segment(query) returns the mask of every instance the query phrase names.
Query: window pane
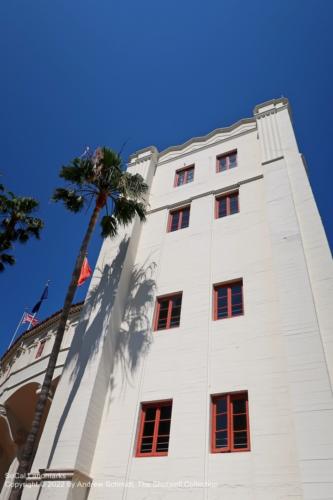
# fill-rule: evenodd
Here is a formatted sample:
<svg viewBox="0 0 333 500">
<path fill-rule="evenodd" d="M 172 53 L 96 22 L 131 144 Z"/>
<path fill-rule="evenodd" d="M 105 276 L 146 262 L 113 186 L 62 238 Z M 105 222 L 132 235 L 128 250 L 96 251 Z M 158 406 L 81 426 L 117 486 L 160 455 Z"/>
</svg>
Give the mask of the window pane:
<svg viewBox="0 0 333 500">
<path fill-rule="evenodd" d="M 155 422 L 153 421 L 149 422 L 145 422 L 143 432 L 143 436 L 152 436 L 154 432 L 154 428 Z"/>
<path fill-rule="evenodd" d="M 232 306 L 232 316 L 242 315 L 243 313 L 243 311 L 242 304 L 236 304 Z"/>
<path fill-rule="evenodd" d="M 190 209 L 187 207 L 182 210 L 182 219 L 181 228 L 183 228 L 188 227 L 189 223 L 189 221 Z"/>
<path fill-rule="evenodd" d="M 229 156 L 229 168 L 233 168 L 237 166 L 237 154 L 235 153 Z"/>
<path fill-rule="evenodd" d="M 223 198 L 221 198 L 218 202 L 218 217 L 223 217 L 227 216 L 227 201 L 225 197 Z"/>
<path fill-rule="evenodd" d="M 217 310 L 217 318 L 220 319 L 228 317 L 228 312 L 227 308 L 222 308 Z"/>
<path fill-rule="evenodd" d="M 142 440 L 140 450 L 141 453 L 148 453 L 152 451 L 152 447 L 153 437 L 143 437 Z"/>
<path fill-rule="evenodd" d="M 187 174 L 187 182 L 192 182 L 194 177 L 194 168 L 190 168 L 192 169 L 188 169 Z"/>
<path fill-rule="evenodd" d="M 216 430 L 218 431 L 227 429 L 227 414 L 225 413 L 223 414 L 217 415 L 216 420 Z"/>
<path fill-rule="evenodd" d="M 215 437 L 215 447 L 218 448 L 224 448 L 228 447 L 228 444 L 227 431 L 219 431 L 221 432 L 216 432 Z"/>
<path fill-rule="evenodd" d="M 231 286 L 232 304 L 232 315 L 238 315 L 243 313 L 243 309 L 242 290 L 242 285 L 240 284 L 235 284 Z"/>
<path fill-rule="evenodd" d="M 221 297 L 218 296 L 218 300 L 217 304 L 219 309 L 223 309 L 223 308 L 227 307 L 227 296 L 225 295 Z"/>
<path fill-rule="evenodd" d="M 227 401 L 226 397 L 224 397 L 216 400 L 216 413 L 223 413 L 227 411 Z"/>
<path fill-rule="evenodd" d="M 234 194 L 236 195 L 230 195 L 230 214 L 238 213 L 239 210 L 238 205 L 238 194 Z"/>
<path fill-rule="evenodd" d="M 178 309 L 173 312 L 170 322 L 170 328 L 174 327 L 178 327 L 180 323 L 180 309 L 179 311 Z"/>
<path fill-rule="evenodd" d="M 166 406 L 163 406 L 161 407 L 160 416 L 161 419 L 166 419 L 171 418 L 171 414 L 172 406 L 170 405 Z"/>
<path fill-rule="evenodd" d="M 168 450 L 169 440 L 169 436 L 158 436 L 156 450 L 158 452 L 167 452 Z"/>
<path fill-rule="evenodd" d="M 168 311 L 169 300 L 166 299 L 159 302 L 160 306 L 159 308 L 159 312 L 158 323 L 157 328 L 160 329 L 166 328 L 167 323 L 167 319 Z"/>
<path fill-rule="evenodd" d="M 248 446 L 247 439 L 247 432 L 235 432 L 234 435 L 234 448 L 245 448 Z"/>
<path fill-rule="evenodd" d="M 178 211 L 171 213 L 171 222 L 170 231 L 174 231 L 178 229 L 180 214 L 180 212 Z"/>
<path fill-rule="evenodd" d="M 181 294 L 174 296 L 172 299 L 173 306 L 178 307 L 176 306 L 181 306 L 182 300 L 182 295 Z"/>
<path fill-rule="evenodd" d="M 227 168 L 227 158 L 225 157 L 223 157 L 219 159 L 219 170 L 222 171 L 226 170 Z"/>
<path fill-rule="evenodd" d="M 233 412 L 234 414 L 239 413 L 245 413 L 246 411 L 246 400 L 244 399 L 234 399 L 232 403 L 233 407 Z"/>
<path fill-rule="evenodd" d="M 246 430 L 247 426 L 246 414 L 243 415 L 237 415 L 233 417 L 233 426 L 234 430 Z"/>
<path fill-rule="evenodd" d="M 179 326 L 180 322 L 181 307 L 181 303 L 182 297 L 179 295 L 171 299 L 172 301 L 172 309 L 171 314 L 170 327 L 175 327 Z"/>
<path fill-rule="evenodd" d="M 185 179 L 185 173 L 186 172 L 182 171 L 178 173 L 178 179 L 177 184 L 178 186 L 183 184 Z"/>
<path fill-rule="evenodd" d="M 156 412 L 156 408 L 152 407 L 151 407 L 145 409 L 145 420 L 154 420 L 155 418 Z"/>
<path fill-rule="evenodd" d="M 165 421 L 160 421 L 159 426 L 158 434 L 161 435 L 169 435 L 170 431 L 170 428 L 171 420 L 163 420 Z"/>
</svg>

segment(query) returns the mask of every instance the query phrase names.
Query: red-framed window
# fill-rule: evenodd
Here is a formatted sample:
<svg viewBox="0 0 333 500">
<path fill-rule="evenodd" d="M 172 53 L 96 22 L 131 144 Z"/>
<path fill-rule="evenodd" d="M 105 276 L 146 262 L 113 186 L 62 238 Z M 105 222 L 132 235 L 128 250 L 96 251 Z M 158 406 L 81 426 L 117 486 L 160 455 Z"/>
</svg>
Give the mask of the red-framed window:
<svg viewBox="0 0 333 500">
<path fill-rule="evenodd" d="M 35 359 L 41 357 L 42 354 L 45 346 L 46 340 L 41 340 L 39 344 L 36 352 Z"/>
<path fill-rule="evenodd" d="M 169 212 L 168 225 L 168 232 L 172 232 L 181 229 L 185 228 L 189 226 L 190 210 L 190 206 L 186 206 Z"/>
<path fill-rule="evenodd" d="M 213 294 L 214 292 L 214 312 L 213 316 L 214 320 L 222 319 L 242 315 L 243 313 L 243 280 L 236 280 L 231 282 L 214 285 Z"/>
<path fill-rule="evenodd" d="M 157 300 L 155 312 L 154 330 L 160 330 L 174 328 L 179 326 L 180 322 L 181 311 L 182 297 L 182 291 L 174 294 L 170 294 L 162 297 L 158 297 Z"/>
<path fill-rule="evenodd" d="M 216 172 L 220 172 L 224 171 L 237 167 L 237 150 L 236 150 L 217 156 L 216 161 Z"/>
<path fill-rule="evenodd" d="M 175 187 L 183 185 L 192 182 L 194 179 L 194 165 L 193 165 L 177 170 L 175 173 L 174 185 Z"/>
<path fill-rule="evenodd" d="M 212 396 L 211 403 L 211 453 L 229 452 L 246 451 L 250 450 L 249 422 L 248 395 L 247 390 L 243 392 L 226 394 Z"/>
<path fill-rule="evenodd" d="M 220 218 L 228 216 L 239 212 L 239 192 L 237 191 L 232 193 L 227 194 L 216 197 L 215 204 L 215 218 Z"/>
<path fill-rule="evenodd" d="M 141 412 L 139 422 L 139 430 L 136 451 L 136 457 L 153 456 L 164 456 L 168 454 L 172 408 L 172 400 L 141 404 Z"/>
</svg>

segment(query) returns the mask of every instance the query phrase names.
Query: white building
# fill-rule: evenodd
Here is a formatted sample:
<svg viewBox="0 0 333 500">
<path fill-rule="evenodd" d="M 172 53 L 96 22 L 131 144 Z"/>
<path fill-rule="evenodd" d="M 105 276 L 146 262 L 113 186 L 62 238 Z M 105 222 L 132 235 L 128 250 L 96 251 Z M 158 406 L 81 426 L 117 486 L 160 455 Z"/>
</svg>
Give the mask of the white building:
<svg viewBox="0 0 333 500">
<path fill-rule="evenodd" d="M 23 499 L 156 500 L 238 500 L 333 499 L 333 410 L 332 381 L 333 373 L 332 266 L 330 252 L 294 134 L 289 103 L 284 97 L 255 106 L 254 116 L 162 152 L 151 146 L 131 156 L 128 171 L 141 173 L 150 187 L 147 223 L 136 222 L 113 239 L 104 241 L 87 297 L 39 445 Z"/>
<path fill-rule="evenodd" d="M 0 500 L 7 498 L 9 489 L 3 488 L 5 474 L 14 474 L 18 463 L 17 459 L 20 455 L 32 422 L 37 399 L 44 377 L 55 333 L 57 329 L 60 310 L 35 327 L 24 332 L 6 352 L 1 358 L 0 367 Z M 54 373 L 52 384 L 52 392 L 49 399 L 46 412 L 48 411 L 61 374 L 79 317 L 82 306 L 82 302 L 72 306 L 69 319 Z"/>
</svg>

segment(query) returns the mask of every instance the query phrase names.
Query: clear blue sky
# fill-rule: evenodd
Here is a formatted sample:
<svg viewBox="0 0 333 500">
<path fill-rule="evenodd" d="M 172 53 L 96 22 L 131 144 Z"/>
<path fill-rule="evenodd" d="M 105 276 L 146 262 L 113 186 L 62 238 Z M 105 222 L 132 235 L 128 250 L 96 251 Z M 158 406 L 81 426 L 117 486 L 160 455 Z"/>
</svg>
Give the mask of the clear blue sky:
<svg viewBox="0 0 333 500">
<path fill-rule="evenodd" d="M 41 308 L 40 319 L 44 318 L 61 307 L 87 217 L 67 214 L 62 207 L 49 202 L 54 187 L 62 184 L 57 177 L 60 166 L 83 152 L 85 146 L 107 145 L 118 150 L 128 140 L 123 157 L 138 149 L 153 144 L 162 149 L 251 115 L 255 104 L 283 95 L 290 99 L 300 148 L 308 161 L 310 180 L 329 239 L 333 242 L 332 203 L 332 111 L 333 93 L 332 70 L 332 34 L 333 2 L 329 0 L 170 0 L 163 2 L 148 0 L 53 0 L 11 0 L 0 4 L 1 106 L 0 140 L 1 146 L 0 170 L 4 175 L 1 181 L 18 194 L 35 196 L 41 202 L 40 214 L 46 224 L 41 240 L 16 249 L 17 264 L 0 275 L 1 306 L 0 327 L 0 353 L 4 352 L 25 306 L 32 307 L 39 297 L 48 278 L 52 281 L 48 299 Z M 90 264 L 95 264 L 101 241 L 96 234 L 89 253 Z M 82 300 L 87 290 L 87 284 L 77 294 L 76 300 Z"/>
</svg>

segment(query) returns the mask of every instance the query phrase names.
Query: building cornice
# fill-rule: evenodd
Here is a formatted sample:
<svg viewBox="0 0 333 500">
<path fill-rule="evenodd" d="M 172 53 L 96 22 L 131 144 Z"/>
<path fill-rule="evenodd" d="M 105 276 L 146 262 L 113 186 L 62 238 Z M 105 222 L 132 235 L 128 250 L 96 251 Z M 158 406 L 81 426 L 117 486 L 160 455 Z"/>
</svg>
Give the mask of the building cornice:
<svg viewBox="0 0 333 500">
<path fill-rule="evenodd" d="M 242 119 L 229 126 L 218 128 L 205 135 L 192 138 L 182 144 L 171 146 L 167 148 L 159 153 L 155 146 L 150 146 L 139 150 L 129 156 L 129 167 L 144 161 L 150 160 L 154 154 L 158 157 L 158 166 L 159 166 L 178 159 L 190 154 L 227 141 L 231 138 L 237 137 L 257 130 L 257 120 L 261 117 L 271 113 L 275 113 L 287 108 L 291 118 L 291 110 L 289 100 L 283 97 L 269 100 L 255 106 L 253 112 L 253 117 Z M 207 142 L 219 135 L 226 134 L 230 134 L 236 132 L 231 136 L 223 137 L 215 142 Z M 193 145 L 197 145 L 197 147 L 188 151 L 184 151 Z M 244 130 L 244 125 L 253 125 L 253 127 Z M 165 158 L 171 153 L 175 153 L 169 158 Z M 238 127 L 240 130 L 237 132 Z"/>
<path fill-rule="evenodd" d="M 9 349 L 4 353 L 0 359 L 0 365 L 4 365 L 6 362 L 16 350 L 20 348 L 21 341 L 26 340 L 37 335 L 57 322 L 62 311 L 62 308 L 44 320 L 40 323 L 28 330 L 24 332 L 20 335 Z M 82 302 L 72 305 L 70 310 L 69 317 L 71 317 L 76 313 L 80 312 L 83 306 L 84 302 Z"/>
<path fill-rule="evenodd" d="M 230 126 L 216 129 L 206 135 L 193 138 L 180 145 L 169 147 L 160 153 L 159 156 L 158 166 L 159 166 L 178 159 L 188 155 L 211 147 L 227 141 L 233 138 L 252 132 L 256 129 L 256 122 L 255 118 L 244 118 Z M 208 142 L 215 137 L 222 134 L 229 134 L 235 132 L 232 136 L 222 137 L 214 142 Z M 183 151 L 194 145 L 198 145 L 196 148 L 189 151 Z M 169 158 L 163 159 L 166 156 L 171 153 L 178 153 Z M 250 128 L 241 128 L 245 125 L 250 125 L 248 124 L 254 125 Z M 238 132 L 235 131 L 239 128 Z"/>
</svg>

